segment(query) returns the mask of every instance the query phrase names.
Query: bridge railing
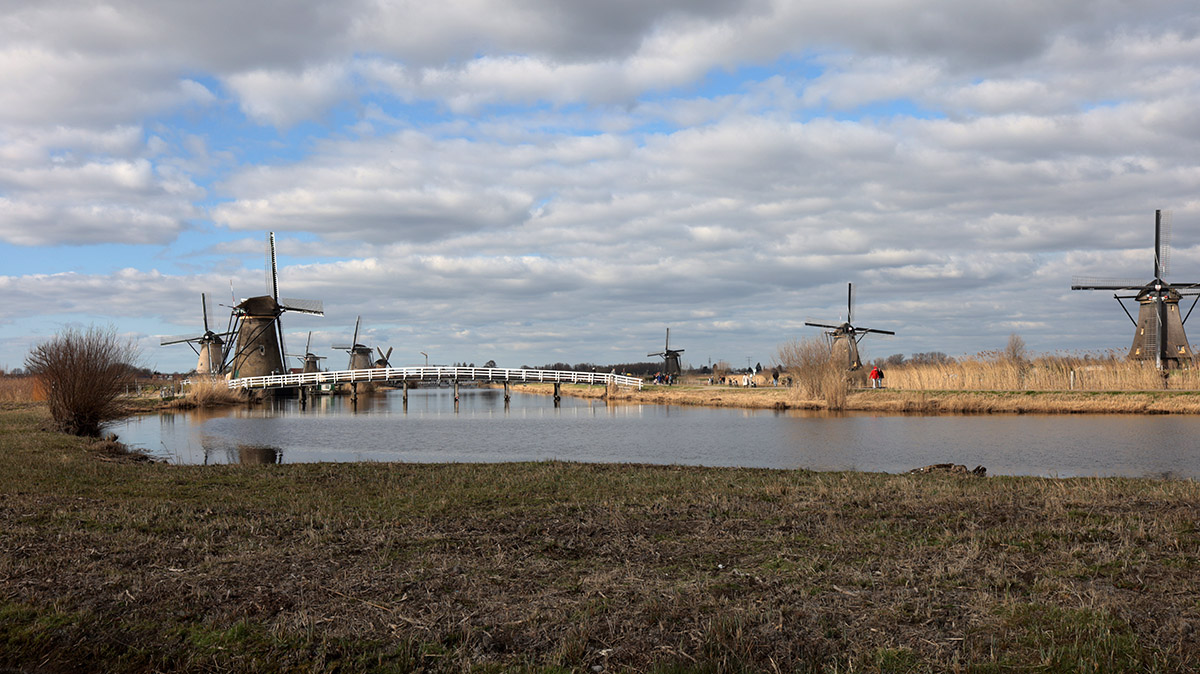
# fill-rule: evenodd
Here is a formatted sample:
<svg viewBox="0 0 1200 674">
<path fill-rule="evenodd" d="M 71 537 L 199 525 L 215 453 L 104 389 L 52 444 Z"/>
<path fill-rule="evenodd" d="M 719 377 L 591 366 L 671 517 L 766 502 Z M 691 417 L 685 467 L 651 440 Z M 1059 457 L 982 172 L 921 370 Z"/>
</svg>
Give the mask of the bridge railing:
<svg viewBox="0 0 1200 674">
<path fill-rule="evenodd" d="M 383 382 L 468 381 L 524 383 L 528 382 L 569 383 L 600 385 L 612 384 L 623 387 L 643 387 L 641 378 L 608 373 L 521 369 L 432 366 L 377 368 L 239 378 L 228 380 L 229 388 L 261 389 L 272 388 L 288 388 L 326 384 L 365 382 Z"/>
</svg>

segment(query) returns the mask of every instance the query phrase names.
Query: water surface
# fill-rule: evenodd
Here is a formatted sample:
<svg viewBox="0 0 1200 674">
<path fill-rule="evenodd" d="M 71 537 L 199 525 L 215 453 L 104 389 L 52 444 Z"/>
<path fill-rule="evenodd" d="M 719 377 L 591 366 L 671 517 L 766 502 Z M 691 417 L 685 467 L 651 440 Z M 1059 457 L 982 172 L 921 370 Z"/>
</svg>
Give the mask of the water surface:
<svg viewBox="0 0 1200 674">
<path fill-rule="evenodd" d="M 351 461 L 458 462 L 499 462 L 548 460 L 901 472 L 928 464 L 949 462 L 985 466 L 990 474 L 1060 476 L 1200 477 L 1200 457 L 1194 440 L 1200 432 L 1200 417 L 1153 415 L 1051 415 L 921 416 L 875 413 L 835 413 L 620 404 L 566 397 L 557 409 L 550 397 L 515 393 L 506 409 L 501 390 L 464 389 L 457 412 L 449 389 L 412 390 L 406 410 L 399 391 L 361 396 L 356 409 L 345 396 L 324 396 L 302 410 L 294 398 L 256 407 L 139 416 L 113 428 L 123 441 L 169 461 L 186 464 Z"/>
</svg>

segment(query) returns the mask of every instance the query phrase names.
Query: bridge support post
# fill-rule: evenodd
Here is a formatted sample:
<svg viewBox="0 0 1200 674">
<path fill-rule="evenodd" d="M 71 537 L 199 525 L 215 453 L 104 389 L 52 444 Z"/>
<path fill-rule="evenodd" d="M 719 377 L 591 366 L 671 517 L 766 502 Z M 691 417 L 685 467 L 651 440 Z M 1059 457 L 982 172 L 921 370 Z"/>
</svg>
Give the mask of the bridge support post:
<svg viewBox="0 0 1200 674">
<path fill-rule="evenodd" d="M 403 383 L 403 404 L 406 408 L 408 403 L 408 398 L 409 384 L 406 379 Z"/>
<path fill-rule="evenodd" d="M 504 400 L 506 404 L 510 402 L 510 383 L 507 381 L 503 382 Z"/>
<path fill-rule="evenodd" d="M 556 381 L 553 385 L 553 398 L 555 407 L 559 406 L 561 399 L 561 382 Z"/>
<path fill-rule="evenodd" d="M 459 383 L 456 378 L 453 382 L 453 398 L 454 408 L 456 412 L 458 411 L 460 398 L 459 395 Z"/>
<path fill-rule="evenodd" d="M 351 401 L 356 404 L 358 399 L 358 393 L 357 382 L 351 382 Z"/>
</svg>

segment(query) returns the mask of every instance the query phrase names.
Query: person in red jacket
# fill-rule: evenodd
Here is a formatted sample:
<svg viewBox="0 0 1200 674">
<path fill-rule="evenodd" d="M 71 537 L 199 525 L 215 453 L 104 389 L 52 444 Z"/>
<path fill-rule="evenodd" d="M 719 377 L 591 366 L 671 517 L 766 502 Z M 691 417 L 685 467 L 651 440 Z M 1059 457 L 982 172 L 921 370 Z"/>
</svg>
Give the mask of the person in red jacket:
<svg viewBox="0 0 1200 674">
<path fill-rule="evenodd" d="M 879 388 L 883 378 L 883 374 L 879 367 L 875 366 L 868 375 L 871 380 L 872 388 Z"/>
</svg>

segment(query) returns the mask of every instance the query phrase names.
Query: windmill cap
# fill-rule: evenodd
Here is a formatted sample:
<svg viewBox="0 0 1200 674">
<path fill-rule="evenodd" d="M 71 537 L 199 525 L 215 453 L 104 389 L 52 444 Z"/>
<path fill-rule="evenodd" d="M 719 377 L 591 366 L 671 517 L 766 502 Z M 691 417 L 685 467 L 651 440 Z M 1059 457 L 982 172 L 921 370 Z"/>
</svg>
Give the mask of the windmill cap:
<svg viewBox="0 0 1200 674">
<path fill-rule="evenodd" d="M 246 314 L 252 316 L 275 316 L 278 312 L 278 304 L 273 297 L 269 296 L 264 296 L 252 297 L 242 301 L 236 308 Z"/>
</svg>

